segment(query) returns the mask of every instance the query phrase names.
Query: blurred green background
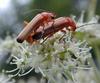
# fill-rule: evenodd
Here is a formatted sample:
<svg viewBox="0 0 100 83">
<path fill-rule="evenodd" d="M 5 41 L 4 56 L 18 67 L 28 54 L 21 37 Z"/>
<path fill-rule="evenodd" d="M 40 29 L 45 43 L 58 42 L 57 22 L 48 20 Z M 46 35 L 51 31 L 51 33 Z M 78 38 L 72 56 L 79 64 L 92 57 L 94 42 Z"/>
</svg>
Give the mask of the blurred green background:
<svg viewBox="0 0 100 83">
<path fill-rule="evenodd" d="M 76 16 L 77 18 L 76 20 L 80 18 L 80 15 L 82 11 L 85 11 L 85 15 L 84 20 L 85 22 L 90 21 L 93 16 L 98 15 L 100 16 L 100 0 L 0 0 L 0 38 L 4 39 L 7 35 L 14 36 L 12 35 L 16 35 L 13 37 L 17 37 L 15 36 L 19 34 L 18 33 L 23 29 L 23 22 L 24 20 L 29 21 L 37 14 L 43 11 L 39 10 L 40 9 L 42 9 L 48 11 L 54 12 L 57 16 L 57 17 L 64 16 L 68 16 L 72 15 L 72 14 Z M 76 37 L 80 39 L 83 38 L 87 39 L 88 43 L 93 47 L 92 55 L 93 53 L 93 58 L 98 68 L 100 69 L 100 63 L 99 65 L 100 57 L 100 38 L 95 38 L 97 37 L 90 35 L 92 34 L 84 33 L 78 33 L 77 32 Z M 36 75 L 35 73 L 34 75 Z"/>
<path fill-rule="evenodd" d="M 85 21 L 89 20 L 95 15 L 100 15 L 100 0 L 0 0 L 0 30 L 1 28 L 0 33 L 0 37 L 4 38 L 7 34 L 18 34 L 21 30 L 23 26 L 23 21 L 25 20 L 30 21 L 34 16 L 40 12 L 43 12 L 40 10 L 35 10 L 38 9 L 42 9 L 48 11 L 54 12 L 57 16 L 57 17 L 62 16 L 69 16 L 73 14 L 79 18 L 80 13 L 83 11 L 87 12 L 85 14 Z"/>
</svg>

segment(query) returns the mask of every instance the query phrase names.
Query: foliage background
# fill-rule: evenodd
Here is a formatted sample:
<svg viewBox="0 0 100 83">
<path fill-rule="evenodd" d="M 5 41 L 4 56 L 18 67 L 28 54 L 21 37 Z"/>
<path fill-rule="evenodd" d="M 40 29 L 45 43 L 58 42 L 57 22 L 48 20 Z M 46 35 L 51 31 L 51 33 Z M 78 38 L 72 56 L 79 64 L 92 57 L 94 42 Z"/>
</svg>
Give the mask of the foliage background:
<svg viewBox="0 0 100 83">
<path fill-rule="evenodd" d="M 72 14 L 76 16 L 77 17 L 76 20 L 78 20 L 82 11 L 85 11 L 84 22 L 86 22 L 90 20 L 90 19 L 96 15 L 99 15 L 100 17 L 100 0 L 10 0 L 9 5 L 10 6 L 4 7 L 0 6 L 0 38 L 3 39 L 4 39 L 9 35 L 15 38 L 22 29 L 23 25 L 23 21 L 25 20 L 29 22 L 33 17 L 41 11 L 37 9 L 41 9 L 53 12 L 57 14 L 57 17 L 64 16 L 70 16 Z M 93 57 L 93 58 L 96 64 L 98 69 L 100 69 L 100 63 L 99 65 L 100 57 L 100 38 L 95 37 L 93 34 L 85 33 L 77 33 L 76 36 L 77 37 L 80 39 L 87 39 L 88 43 L 93 46 L 93 53 L 92 51 Z M 0 56 L 1 58 L 0 65 L 1 71 L 3 67 L 6 68 L 6 67 L 2 65 L 6 64 L 2 61 L 2 59 L 4 60 L 6 59 L 1 56 L 4 55 L 7 57 L 7 54 L 5 53 L 1 53 Z M 33 71 L 34 72 L 30 74 L 25 76 L 24 78 L 27 78 L 32 75 L 37 76 L 35 77 L 41 78 Z M 5 4 L 4 2 L 3 4 L 3 0 L 0 0 L 0 5 Z M 92 12 L 92 14 L 88 13 L 91 12 Z M 4 0 L 5 2 L 7 1 L 5 0 Z M 100 19 L 99 20 L 100 22 Z M 100 31 L 100 28 L 99 29 Z"/>
</svg>

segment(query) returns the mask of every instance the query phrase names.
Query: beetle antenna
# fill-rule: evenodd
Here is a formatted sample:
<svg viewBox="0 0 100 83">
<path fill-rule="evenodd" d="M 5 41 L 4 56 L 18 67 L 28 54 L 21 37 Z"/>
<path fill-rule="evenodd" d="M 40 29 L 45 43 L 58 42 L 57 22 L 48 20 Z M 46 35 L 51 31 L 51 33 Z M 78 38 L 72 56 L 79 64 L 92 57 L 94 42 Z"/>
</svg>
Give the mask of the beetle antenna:
<svg viewBox="0 0 100 83">
<path fill-rule="evenodd" d="M 41 9 L 32 9 L 34 10 L 30 10 L 28 11 L 23 13 L 24 15 L 29 13 L 37 11 L 41 12 L 45 12 L 47 10 Z"/>
<path fill-rule="evenodd" d="M 78 28 L 83 27 L 87 25 L 91 25 L 98 24 L 100 23 L 87 23 L 89 24 L 84 24 L 77 27 Z"/>
</svg>

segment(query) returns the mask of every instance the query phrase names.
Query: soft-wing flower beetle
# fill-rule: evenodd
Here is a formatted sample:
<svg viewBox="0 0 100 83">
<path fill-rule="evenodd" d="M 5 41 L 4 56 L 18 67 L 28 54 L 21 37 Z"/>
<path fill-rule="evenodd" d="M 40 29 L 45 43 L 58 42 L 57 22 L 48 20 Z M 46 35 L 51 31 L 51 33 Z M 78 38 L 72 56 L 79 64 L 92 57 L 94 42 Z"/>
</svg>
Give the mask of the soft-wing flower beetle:
<svg viewBox="0 0 100 83">
<path fill-rule="evenodd" d="M 45 25 L 44 32 L 45 33 L 42 33 L 42 29 L 40 30 L 41 29 L 37 30 L 36 34 L 30 36 L 30 37 L 33 42 L 43 38 L 49 37 L 56 33 L 56 32 L 61 31 L 66 32 L 62 29 L 66 28 L 67 30 L 74 31 L 76 30 L 76 24 L 71 18 L 67 17 L 60 17 L 56 19 L 55 19 L 53 23 L 51 22 L 50 21 L 46 27 Z"/>
<path fill-rule="evenodd" d="M 55 14 L 48 12 L 44 12 L 37 14 L 28 24 L 27 22 L 25 27 L 17 37 L 17 42 L 21 43 L 28 38 L 30 34 L 35 34 L 36 30 L 41 26 L 45 27 L 44 26 L 46 23 L 47 25 L 49 21 L 50 22 L 54 20 Z"/>
</svg>

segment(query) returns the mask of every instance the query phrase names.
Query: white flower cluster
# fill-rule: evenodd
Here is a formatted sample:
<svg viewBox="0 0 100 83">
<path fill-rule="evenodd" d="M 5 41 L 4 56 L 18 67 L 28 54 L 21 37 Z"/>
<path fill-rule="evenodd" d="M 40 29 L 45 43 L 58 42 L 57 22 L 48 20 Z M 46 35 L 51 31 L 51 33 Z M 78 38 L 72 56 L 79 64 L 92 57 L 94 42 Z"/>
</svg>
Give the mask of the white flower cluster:
<svg viewBox="0 0 100 83">
<path fill-rule="evenodd" d="M 59 83 L 63 82 L 64 83 L 64 81 L 69 80 L 73 81 L 72 73 L 76 73 L 76 70 L 79 69 L 84 69 L 89 67 L 87 66 L 91 66 L 90 65 L 87 59 L 91 58 L 91 52 L 90 54 L 91 47 L 89 47 L 87 43 L 85 41 L 81 42 L 82 41 L 77 41 L 76 39 L 72 37 L 72 33 L 70 32 L 66 32 L 69 34 L 67 34 L 62 38 L 61 39 L 62 34 L 59 35 L 58 33 L 56 34 L 52 37 L 47 39 L 47 41 L 42 44 L 43 45 L 38 44 L 31 46 L 25 42 L 22 44 L 18 44 L 17 42 L 9 43 L 8 45 L 12 44 L 10 45 L 13 46 L 9 49 L 11 49 L 11 57 L 10 55 L 11 61 L 9 58 L 10 64 L 16 65 L 16 68 L 12 70 L 5 72 L 12 74 L 14 72 L 18 72 L 15 74 L 10 77 L 18 76 L 16 75 L 21 76 L 25 75 L 29 73 L 30 73 L 34 68 L 36 73 L 40 72 L 44 78 L 48 79 L 48 83 L 53 83 L 51 82 Z"/>
<path fill-rule="evenodd" d="M 88 45 L 86 41 L 79 41 L 73 37 L 73 33 L 68 31 L 66 35 L 62 36 L 64 35 L 61 33 L 57 33 L 53 36 L 52 37 L 47 39 L 42 45 L 40 44 L 36 44 L 32 46 L 31 46 L 26 42 L 22 43 L 24 44 L 19 44 L 13 39 L 9 37 L 6 38 L 5 41 L 0 40 L 1 45 L 0 47 L 0 51 L 4 51 L 4 50 L 11 53 L 11 55 L 9 59 L 8 60 L 9 63 L 13 65 L 17 65 L 15 66 L 17 67 L 12 70 L 8 71 L 5 72 L 11 74 L 15 72 L 17 72 L 13 75 L 10 75 L 10 77 L 18 76 L 22 76 L 27 74 L 31 72 L 34 68 L 36 73 L 40 72 L 42 74 L 43 78 L 42 80 L 41 78 L 41 83 L 45 82 L 44 81 L 43 79 L 48 79 L 48 83 L 74 83 L 82 83 L 80 77 L 81 73 L 83 76 L 85 81 L 85 76 L 88 71 L 89 72 L 91 76 L 91 70 L 94 70 L 93 66 L 92 68 L 89 61 L 91 58 L 91 52 L 90 54 L 91 47 L 89 46 Z M 85 30 L 83 31 L 88 31 L 89 27 L 90 26 L 91 29 L 95 31 L 95 30 L 91 28 L 91 27 L 95 26 L 93 25 L 89 25 L 88 27 L 86 26 L 78 28 L 76 31 L 80 31 Z M 80 18 L 77 23 L 77 26 L 80 26 L 85 24 L 87 23 L 83 23 L 83 14 L 84 16 L 83 12 Z M 97 23 L 97 19 L 94 18 L 93 21 L 88 22 L 90 23 Z M 89 81 L 87 78 L 85 83 L 87 83 L 91 80 L 91 82 L 89 83 L 94 83 L 94 81 L 93 80 L 89 79 Z M 83 74 L 84 72 L 85 74 Z M 84 28 L 85 27 L 87 28 Z"/>
<path fill-rule="evenodd" d="M 14 39 L 13 39 L 9 36 L 7 36 L 5 40 L 0 39 L 0 52 L 4 51 L 9 52 L 11 52 L 15 45 L 16 44 Z"/>
<path fill-rule="evenodd" d="M 11 77 L 6 75 L 2 72 L 1 74 L 0 72 L 0 83 L 15 83 L 15 80 L 13 79 L 11 79 Z"/>
<path fill-rule="evenodd" d="M 84 13 L 86 12 L 83 11 L 80 16 L 80 17 L 76 23 L 78 27 L 76 30 L 77 31 L 83 32 L 87 32 L 93 35 L 98 38 L 100 38 L 100 23 L 98 22 L 100 18 L 100 16 L 97 15 L 91 18 L 92 19 L 87 22 L 84 21 L 84 16 L 85 18 Z M 73 16 L 73 20 L 74 19 L 77 17 Z M 81 27 L 80 28 L 80 26 L 81 26 Z"/>
</svg>

